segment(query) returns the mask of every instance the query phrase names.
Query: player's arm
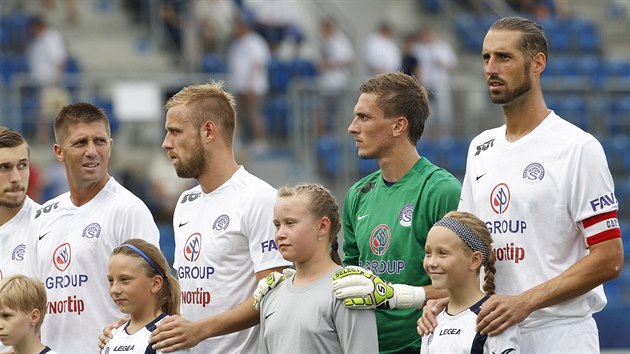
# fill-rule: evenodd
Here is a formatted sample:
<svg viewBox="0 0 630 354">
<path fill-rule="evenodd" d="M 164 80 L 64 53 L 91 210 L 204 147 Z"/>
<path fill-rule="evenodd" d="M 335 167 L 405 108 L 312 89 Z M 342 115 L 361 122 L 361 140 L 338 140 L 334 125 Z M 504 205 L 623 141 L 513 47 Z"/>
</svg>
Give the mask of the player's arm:
<svg viewBox="0 0 630 354">
<path fill-rule="evenodd" d="M 494 295 L 483 304 L 477 320 L 477 331 L 483 334 L 498 335 L 513 324 L 521 322 L 534 311 L 561 303 L 586 293 L 601 284 L 617 277 L 621 272 L 623 260 L 623 248 L 621 238 L 617 237 L 590 246 L 590 253 L 557 276 L 516 296 Z"/>
<path fill-rule="evenodd" d="M 259 313 L 251 306 L 254 301 L 254 297 L 250 296 L 235 307 L 222 313 L 199 320 L 195 322 L 190 321 L 180 316 L 170 316 L 164 319 L 156 329 L 152 333 L 149 342 L 153 344 L 153 349 L 159 349 L 166 353 L 183 349 L 192 348 L 205 339 L 244 330 L 259 323 Z M 268 269 L 255 274 L 258 281 L 264 278 L 272 271 L 282 272 L 282 267 Z"/>
</svg>

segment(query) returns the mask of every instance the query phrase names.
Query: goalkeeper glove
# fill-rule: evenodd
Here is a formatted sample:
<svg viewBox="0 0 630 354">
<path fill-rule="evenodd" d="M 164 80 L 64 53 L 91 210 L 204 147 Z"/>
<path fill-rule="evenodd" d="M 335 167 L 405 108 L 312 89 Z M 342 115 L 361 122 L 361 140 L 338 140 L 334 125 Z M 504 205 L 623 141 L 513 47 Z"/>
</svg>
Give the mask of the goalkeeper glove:
<svg viewBox="0 0 630 354">
<path fill-rule="evenodd" d="M 334 273 L 332 286 L 337 298 L 343 300 L 345 306 L 350 308 L 359 309 L 372 309 L 376 308 L 386 310 L 396 308 L 416 308 L 421 309 L 425 300 L 425 290 L 421 287 L 414 287 L 402 284 L 393 284 L 383 281 L 380 277 L 376 276 L 371 272 L 360 267 L 353 266 L 349 266 Z"/>
<path fill-rule="evenodd" d="M 264 278 L 259 281 L 257 288 L 254 292 L 254 302 L 253 306 L 256 310 L 260 310 L 260 304 L 265 295 L 272 289 L 287 278 L 291 276 L 295 273 L 295 270 L 291 268 L 285 268 L 282 273 L 276 272 L 271 272 Z"/>
</svg>

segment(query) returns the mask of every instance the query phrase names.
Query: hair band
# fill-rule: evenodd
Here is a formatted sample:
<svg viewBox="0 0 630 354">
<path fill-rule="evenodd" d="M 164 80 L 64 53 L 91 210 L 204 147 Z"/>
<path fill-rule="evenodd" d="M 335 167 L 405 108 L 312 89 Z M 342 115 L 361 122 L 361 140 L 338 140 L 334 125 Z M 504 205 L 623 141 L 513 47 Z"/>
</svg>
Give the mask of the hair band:
<svg viewBox="0 0 630 354">
<path fill-rule="evenodd" d="M 459 237 L 474 251 L 479 251 L 483 256 L 482 265 L 486 265 L 489 258 L 489 251 L 486 246 L 478 235 L 471 229 L 463 223 L 455 219 L 449 217 L 445 217 L 435 223 L 434 226 L 440 226 L 448 228 L 452 231 Z"/>
<path fill-rule="evenodd" d="M 147 261 L 159 274 L 163 279 L 167 278 L 163 271 L 160 270 L 157 266 L 145 253 L 135 246 L 128 244 L 125 243 L 120 246 L 122 247 L 126 247 L 133 250 L 134 251 Z"/>
</svg>

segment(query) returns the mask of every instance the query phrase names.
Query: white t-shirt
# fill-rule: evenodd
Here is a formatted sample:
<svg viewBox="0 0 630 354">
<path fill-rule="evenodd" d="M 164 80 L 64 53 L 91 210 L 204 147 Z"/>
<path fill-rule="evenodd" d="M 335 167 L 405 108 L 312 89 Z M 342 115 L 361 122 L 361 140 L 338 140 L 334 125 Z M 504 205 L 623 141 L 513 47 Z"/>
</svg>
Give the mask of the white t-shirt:
<svg viewBox="0 0 630 354">
<path fill-rule="evenodd" d="M 323 58 L 324 62 L 331 66 L 321 71 L 319 80 L 320 86 L 323 90 L 341 90 L 346 88 L 350 79 L 350 66 L 354 56 L 354 48 L 349 38 L 344 33 L 337 29 L 334 32 L 329 38 L 323 38 Z M 324 92 L 325 95 L 330 92 Z M 334 94 L 338 94 L 338 92 L 333 92 Z"/>
<path fill-rule="evenodd" d="M 40 85 L 46 85 L 56 83 L 60 83 L 62 76 L 62 66 L 65 62 L 67 58 L 67 54 L 65 44 L 62 35 L 57 31 L 51 28 L 47 28 L 39 36 L 35 37 L 28 49 L 27 54 L 31 77 Z"/>
<path fill-rule="evenodd" d="M 365 60 L 371 75 L 395 71 L 399 71 L 401 69 L 402 61 L 402 55 L 398 46 L 394 39 L 385 36 L 379 33 L 375 33 L 368 36 L 365 45 Z"/>
<path fill-rule="evenodd" d="M 12 218 L 4 224 L 0 226 L 0 280 L 14 274 L 23 274 L 28 275 L 27 242 L 28 237 L 35 237 L 36 229 L 32 222 L 36 210 L 41 206 L 27 196 L 23 205 L 19 212 Z"/>
<path fill-rule="evenodd" d="M 175 237 L 174 267 L 177 273 L 182 293 L 182 313 L 185 318 L 194 321 L 224 312 L 236 306 L 252 295 L 257 284 L 255 273 L 271 268 L 291 265 L 281 257 L 274 240 L 273 210 L 277 191 L 268 184 L 249 173 L 241 166 L 230 179 L 217 189 L 207 194 L 198 186 L 183 193 L 178 202 L 174 213 L 173 222 Z M 204 340 L 191 350 L 196 353 L 253 353 L 257 351 L 259 331 L 256 326 L 242 331 Z"/>
<path fill-rule="evenodd" d="M 477 317 L 481 306 L 490 296 L 486 296 L 469 308 L 457 314 L 452 315 L 448 313 L 448 305 L 436 318 L 438 324 L 433 333 L 422 337 L 421 354 L 434 354 L 438 353 L 459 354 L 479 354 L 520 353 L 519 344 L 520 338 L 518 326 L 512 326 L 499 335 L 493 336 L 482 335 L 475 331 Z"/>
<path fill-rule="evenodd" d="M 42 342 L 62 353 L 76 353 L 90 351 L 95 348 L 97 339 L 104 326 L 115 321 L 124 316 L 117 308 L 109 296 L 107 275 L 109 258 L 113 249 L 129 238 L 141 238 L 159 247 L 159 232 L 147 207 L 142 201 L 111 177 L 103 189 L 89 202 L 79 207 L 71 203 L 69 191 L 47 202 L 36 213 L 34 218 L 39 232 L 34 238 L 34 247 L 29 247 L 29 258 L 33 256 L 33 274 L 43 280 L 46 287 L 48 298 L 48 310 L 42 326 Z"/>
<path fill-rule="evenodd" d="M 231 89 L 235 94 L 254 93 L 260 95 L 266 94 L 269 88 L 267 65 L 271 56 L 268 45 L 264 39 L 258 34 L 254 32 L 250 32 L 241 38 L 235 39 L 229 49 L 228 54 L 228 62 L 229 84 Z"/>
<path fill-rule="evenodd" d="M 556 276 L 588 254 L 588 245 L 620 236 L 617 218 L 618 203 L 614 195 L 614 186 L 602 147 L 594 137 L 551 112 L 542 123 L 526 136 L 510 144 L 505 138 L 505 126 L 486 131 L 472 140 L 468 153 L 467 164 L 459 209 L 473 213 L 486 223 L 493 237 L 493 247 L 497 257 L 495 282 L 497 294 L 517 295 Z M 560 304 L 535 311 L 521 324 L 524 328 L 537 326 L 559 318 L 587 316 L 602 309 L 606 303 L 603 287 L 599 286 L 585 294 Z"/>
</svg>

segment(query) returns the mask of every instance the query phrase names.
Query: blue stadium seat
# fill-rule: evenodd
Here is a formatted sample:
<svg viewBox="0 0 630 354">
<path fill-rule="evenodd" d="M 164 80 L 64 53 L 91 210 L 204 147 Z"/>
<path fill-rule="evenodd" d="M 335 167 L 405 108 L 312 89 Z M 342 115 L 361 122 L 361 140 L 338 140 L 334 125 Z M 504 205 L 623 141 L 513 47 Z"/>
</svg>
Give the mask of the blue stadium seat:
<svg viewBox="0 0 630 354">
<path fill-rule="evenodd" d="M 568 95 L 562 99 L 558 102 L 558 106 L 556 113 L 584 130 L 588 130 L 589 126 L 589 122 L 588 118 L 587 109 L 586 99 L 581 95 Z"/>
<path fill-rule="evenodd" d="M 315 63 L 311 60 L 302 58 L 299 58 L 292 61 L 290 65 L 291 65 L 291 74 L 293 77 L 310 78 L 314 78 L 318 76 L 318 71 Z"/>
<path fill-rule="evenodd" d="M 291 79 L 291 68 L 290 64 L 284 61 L 272 57 L 268 64 L 268 73 L 270 88 L 271 93 L 286 93 L 289 84 Z"/>
<path fill-rule="evenodd" d="M 264 108 L 264 115 L 269 133 L 273 136 L 282 137 L 287 137 L 291 128 L 289 118 L 289 103 L 287 98 L 284 94 L 280 96 L 271 98 L 266 100 Z"/>
<path fill-rule="evenodd" d="M 340 153 L 338 143 L 332 136 L 325 135 L 317 139 L 315 148 L 321 172 L 328 177 L 335 177 L 341 174 L 341 168 Z"/>
<path fill-rule="evenodd" d="M 202 72 L 209 74 L 222 74 L 226 72 L 226 66 L 224 60 L 218 55 L 214 53 L 208 53 L 203 56 L 202 61 Z"/>
<path fill-rule="evenodd" d="M 612 135 L 625 135 L 630 134 L 630 95 L 623 95 L 623 96 L 615 98 L 610 101 L 608 114 L 605 123 L 608 133 Z"/>
</svg>

